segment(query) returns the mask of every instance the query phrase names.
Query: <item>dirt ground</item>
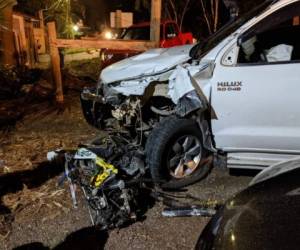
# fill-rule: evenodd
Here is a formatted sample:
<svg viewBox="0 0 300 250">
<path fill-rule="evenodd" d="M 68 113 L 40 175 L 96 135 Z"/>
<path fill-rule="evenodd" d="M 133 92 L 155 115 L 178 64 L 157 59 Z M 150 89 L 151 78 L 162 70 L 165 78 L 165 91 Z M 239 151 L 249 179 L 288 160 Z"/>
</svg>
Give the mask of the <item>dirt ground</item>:
<svg viewBox="0 0 300 250">
<path fill-rule="evenodd" d="M 0 249 L 47 249 L 51 248 L 58 249 L 193 249 L 199 235 L 207 222 L 209 218 L 165 218 L 161 216 L 163 205 L 158 203 L 146 213 L 146 218 L 125 228 L 111 231 L 108 233 L 99 231 L 91 227 L 86 206 L 81 196 L 78 210 L 73 208 L 67 185 L 61 186 L 57 185 L 61 169 L 46 162 L 46 153 L 53 149 L 75 147 L 80 143 L 92 139 L 101 133 L 87 125 L 82 115 L 79 100 L 79 93 L 71 93 L 67 97 L 70 108 L 59 114 L 53 113 L 46 115 L 30 115 L 11 132 L 1 135 L 0 142 Z M 232 195 L 245 187 L 250 182 L 250 177 L 230 177 L 226 171 L 214 169 L 207 179 L 191 187 L 187 191 L 205 200 L 222 202 Z"/>
</svg>

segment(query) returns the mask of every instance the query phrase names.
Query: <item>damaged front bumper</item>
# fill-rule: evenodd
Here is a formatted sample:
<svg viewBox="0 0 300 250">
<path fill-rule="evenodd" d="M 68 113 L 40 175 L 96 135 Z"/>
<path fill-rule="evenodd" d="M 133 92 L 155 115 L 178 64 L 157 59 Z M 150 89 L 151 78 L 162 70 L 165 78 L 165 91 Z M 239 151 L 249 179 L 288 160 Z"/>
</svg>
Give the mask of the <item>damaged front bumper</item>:
<svg viewBox="0 0 300 250">
<path fill-rule="evenodd" d="M 137 97 L 127 97 L 115 92 L 110 89 L 103 89 L 103 85 L 100 84 L 97 89 L 84 89 L 81 95 L 81 103 L 84 116 L 86 120 L 89 124 L 110 134 L 118 134 L 120 137 L 125 138 L 134 144 L 141 145 L 144 136 L 144 132 L 150 127 L 143 123 L 143 115 L 141 99 Z"/>
<path fill-rule="evenodd" d="M 100 80 L 97 88 L 88 89 L 84 89 L 81 95 L 81 100 L 84 117 L 90 125 L 110 133 L 117 133 L 121 136 L 125 136 L 129 141 L 135 143 L 140 146 L 144 146 L 153 128 L 166 116 L 175 115 L 182 118 L 192 119 L 196 120 L 204 137 L 203 139 L 204 147 L 210 151 L 215 151 L 210 126 L 210 120 L 216 118 L 215 113 L 209 102 L 209 95 L 205 94 L 194 78 L 193 76 L 195 72 L 205 79 L 210 77 L 214 68 L 212 63 L 200 65 L 191 65 L 179 66 L 171 72 L 165 72 L 161 75 L 156 75 L 152 77 L 146 77 L 139 79 L 128 79 L 125 81 L 109 83 L 104 83 Z"/>
</svg>

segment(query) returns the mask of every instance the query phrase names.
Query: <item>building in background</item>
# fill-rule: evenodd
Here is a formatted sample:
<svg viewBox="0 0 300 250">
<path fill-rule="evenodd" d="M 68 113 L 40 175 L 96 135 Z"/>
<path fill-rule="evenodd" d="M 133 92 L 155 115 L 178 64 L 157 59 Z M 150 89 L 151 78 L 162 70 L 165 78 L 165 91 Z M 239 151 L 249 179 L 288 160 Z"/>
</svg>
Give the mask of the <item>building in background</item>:
<svg viewBox="0 0 300 250">
<path fill-rule="evenodd" d="M 110 14 L 110 27 L 113 28 L 127 28 L 133 25 L 133 13 L 131 12 L 123 12 L 120 10 L 116 10 L 118 11 L 112 12 Z"/>
<path fill-rule="evenodd" d="M 13 30 L 15 38 L 16 57 L 19 64 L 26 65 L 30 67 L 34 66 L 34 64 L 38 62 L 38 55 L 46 53 L 46 42 L 44 25 L 42 15 L 38 18 L 21 13 L 17 12 L 13 12 Z"/>
<path fill-rule="evenodd" d="M 29 67 L 32 67 L 38 62 L 39 54 L 43 54 L 47 52 L 46 41 L 46 37 L 43 18 L 42 13 L 39 14 L 38 17 L 30 16 L 26 14 L 19 12 L 13 11 L 11 6 L 10 11 L 6 11 L 5 22 L 1 23 L 0 30 L 0 63 L 4 64 L 15 65 L 25 65 Z M 9 42 L 7 42 L 9 37 Z"/>
</svg>

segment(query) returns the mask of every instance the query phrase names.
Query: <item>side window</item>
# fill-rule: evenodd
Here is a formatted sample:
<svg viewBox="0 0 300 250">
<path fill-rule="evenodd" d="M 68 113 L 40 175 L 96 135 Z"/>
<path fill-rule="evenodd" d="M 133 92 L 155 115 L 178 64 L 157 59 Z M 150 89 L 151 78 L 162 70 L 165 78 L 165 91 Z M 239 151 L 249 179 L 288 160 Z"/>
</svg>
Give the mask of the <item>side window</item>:
<svg viewBox="0 0 300 250">
<path fill-rule="evenodd" d="M 273 13 L 257 24 L 239 38 L 239 48 L 238 64 L 251 64 L 264 63 L 262 64 L 300 61 L 300 24 L 299 20 L 300 12 L 300 3 L 296 2 L 280 9 L 274 13 Z"/>
<path fill-rule="evenodd" d="M 174 38 L 178 36 L 178 30 L 176 25 L 171 23 L 169 24 L 167 24 L 166 27 L 166 39 L 170 39 Z"/>
</svg>

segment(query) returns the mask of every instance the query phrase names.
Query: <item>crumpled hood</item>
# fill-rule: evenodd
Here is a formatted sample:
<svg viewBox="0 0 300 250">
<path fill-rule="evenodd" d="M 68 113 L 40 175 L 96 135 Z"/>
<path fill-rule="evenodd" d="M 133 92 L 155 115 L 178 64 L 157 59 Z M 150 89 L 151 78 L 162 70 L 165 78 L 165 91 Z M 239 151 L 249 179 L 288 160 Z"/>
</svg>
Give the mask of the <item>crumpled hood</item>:
<svg viewBox="0 0 300 250">
<path fill-rule="evenodd" d="M 125 59 L 121 61 L 111 65 L 104 69 L 101 74 L 101 79 L 104 84 L 106 84 L 123 80 L 137 78 L 143 76 L 158 74 L 173 68 L 177 65 L 185 62 L 190 59 L 189 52 L 193 45 L 186 45 L 163 49 L 165 48 L 153 49 L 133 57 Z"/>
</svg>

